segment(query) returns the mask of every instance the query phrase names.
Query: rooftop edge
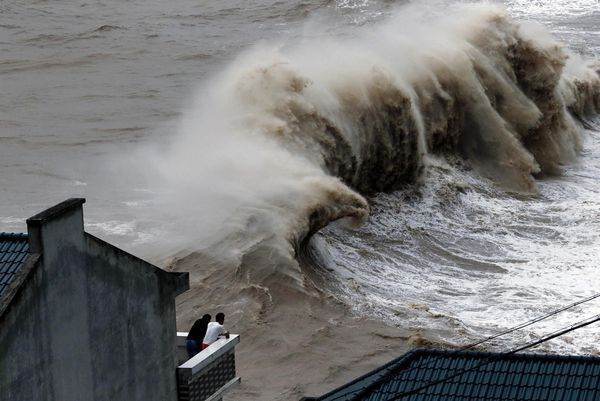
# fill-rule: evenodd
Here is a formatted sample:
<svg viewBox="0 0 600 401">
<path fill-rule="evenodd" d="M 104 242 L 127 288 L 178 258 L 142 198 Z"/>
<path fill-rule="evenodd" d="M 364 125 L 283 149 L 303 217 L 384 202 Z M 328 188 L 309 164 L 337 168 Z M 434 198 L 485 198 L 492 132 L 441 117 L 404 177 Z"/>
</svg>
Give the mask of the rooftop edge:
<svg viewBox="0 0 600 401">
<path fill-rule="evenodd" d="M 82 205 L 86 202 L 85 198 L 70 198 L 35 215 L 27 219 L 26 222 L 28 226 L 38 226 L 43 224 L 48 221 L 68 212 Z"/>
</svg>

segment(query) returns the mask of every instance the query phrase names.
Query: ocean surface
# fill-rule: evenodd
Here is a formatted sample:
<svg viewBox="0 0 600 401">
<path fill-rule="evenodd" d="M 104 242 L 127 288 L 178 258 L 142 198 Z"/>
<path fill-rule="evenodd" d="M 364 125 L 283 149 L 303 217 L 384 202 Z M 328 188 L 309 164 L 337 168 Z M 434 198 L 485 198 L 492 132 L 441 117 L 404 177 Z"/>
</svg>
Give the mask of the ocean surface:
<svg viewBox="0 0 600 401">
<path fill-rule="evenodd" d="M 337 88 L 354 65 L 345 62 L 335 43 L 350 49 L 356 31 L 360 31 L 362 45 L 387 33 L 368 35 L 407 12 L 434 18 L 449 6 L 449 2 L 403 2 L 366 0 L 292 1 L 85 1 L 3 0 L 0 4 L 0 231 L 25 231 L 24 219 L 66 198 L 84 196 L 86 230 L 129 251 L 163 264 L 172 255 L 210 248 L 215 254 L 220 239 L 227 238 L 230 253 L 238 256 L 251 246 L 231 233 L 254 218 L 274 227 L 271 235 L 307 241 L 292 254 L 303 254 L 303 265 L 319 290 L 347 304 L 353 312 L 417 330 L 439 330 L 448 344 L 464 345 L 595 293 L 600 290 L 600 120 L 577 121 L 581 139 L 577 158 L 562 166 L 560 173 L 536 176 L 533 191 L 520 191 L 503 186 L 480 171 L 439 155 L 425 155 L 423 140 L 416 138 L 414 159 L 423 160 L 416 179 L 390 189 L 367 185 L 389 170 L 375 166 L 366 180 L 352 183 L 369 203 L 370 212 L 358 225 L 335 222 L 311 227 L 312 238 L 283 228 L 289 221 L 261 219 L 266 192 L 277 215 L 289 216 L 282 205 L 292 202 L 281 193 L 302 193 L 294 184 L 296 164 L 274 157 L 255 158 L 274 144 L 239 143 L 221 134 L 223 119 L 241 120 L 246 127 L 281 124 L 281 113 L 263 120 L 260 109 L 211 108 L 215 103 L 232 104 L 221 93 L 245 73 L 238 66 L 252 65 L 282 50 L 310 79 L 298 85 L 319 82 L 321 60 L 330 85 Z M 540 24 L 573 53 L 592 59 L 600 56 L 600 3 L 596 0 L 514 1 L 498 3 L 515 22 L 534 21 Z M 491 343 L 489 349 L 507 349 L 537 338 L 579 320 L 600 313 L 600 299 Z M 600 330 L 592 326 L 548 343 L 541 350 L 598 354 Z M 250 104 L 262 103 L 266 90 L 288 78 L 286 69 L 255 86 L 239 84 Z M 229 216 L 243 208 L 246 223 L 230 223 Z M 311 151 L 311 146 L 292 142 L 286 152 Z M 336 159 L 333 166 L 342 178 L 349 164 Z M 274 96 L 263 108 L 270 111 L 285 98 Z M 258 130 L 252 127 L 242 141 L 250 141 Z M 325 48 L 312 56 L 311 45 Z M 329 222 L 350 214 L 343 210 Z M 280 126 L 281 136 L 294 134 Z M 348 150 L 341 146 L 334 151 L 341 155 Z M 314 104 L 305 115 L 317 114 Z M 303 158 L 297 162 L 298 169 L 305 167 Z M 305 198 L 293 195 L 292 200 L 299 202 Z"/>
</svg>

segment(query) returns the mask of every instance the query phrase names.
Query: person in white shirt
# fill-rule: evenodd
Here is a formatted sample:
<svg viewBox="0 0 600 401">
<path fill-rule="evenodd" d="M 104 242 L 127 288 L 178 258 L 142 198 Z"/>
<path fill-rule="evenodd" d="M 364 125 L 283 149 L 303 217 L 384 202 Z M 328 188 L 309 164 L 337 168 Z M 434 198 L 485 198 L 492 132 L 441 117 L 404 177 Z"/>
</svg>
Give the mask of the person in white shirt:
<svg viewBox="0 0 600 401">
<path fill-rule="evenodd" d="M 220 337 L 229 338 L 229 332 L 225 330 L 223 325 L 224 323 L 225 315 L 220 312 L 215 317 L 216 322 L 210 322 L 208 325 L 205 336 L 202 343 L 202 350 L 206 349 L 209 345 L 213 343 Z"/>
</svg>

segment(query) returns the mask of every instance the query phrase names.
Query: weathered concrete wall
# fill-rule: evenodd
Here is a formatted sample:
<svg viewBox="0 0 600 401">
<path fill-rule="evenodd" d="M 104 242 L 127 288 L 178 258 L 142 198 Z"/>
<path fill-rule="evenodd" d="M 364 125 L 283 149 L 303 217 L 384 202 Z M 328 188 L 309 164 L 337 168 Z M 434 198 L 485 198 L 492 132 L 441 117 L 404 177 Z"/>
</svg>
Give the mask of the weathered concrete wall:
<svg viewBox="0 0 600 401">
<path fill-rule="evenodd" d="M 37 268 L 29 279 L 27 284 L 19 294 L 17 302 L 14 302 L 0 320 L 0 397 L 1 401 L 26 400 L 38 400 L 53 399 L 46 396 L 53 394 L 51 374 L 51 355 L 49 351 L 48 337 L 39 335 L 39 327 L 45 325 L 46 307 L 42 298 L 34 296 L 39 292 L 42 285 L 43 273 L 41 269 Z"/>
<path fill-rule="evenodd" d="M 30 223 L 29 230 L 34 250 L 42 251 L 41 264 L 0 322 L 0 397 L 3 401 L 22 400 L 51 400 L 62 401 L 109 400 L 172 401 L 176 400 L 175 354 L 176 332 L 174 297 L 175 293 L 175 281 L 172 276 L 84 232 L 82 209 L 80 205 L 47 221 Z"/>
<path fill-rule="evenodd" d="M 94 400 L 154 400 L 167 401 L 176 399 L 176 325 L 174 295 L 174 287 L 163 277 L 168 273 L 149 269 L 146 263 L 110 248 L 91 236 L 86 236 L 88 247 L 88 265 L 87 290 L 89 302 L 88 311 L 90 318 L 88 323 L 89 331 L 94 340 L 89 343 L 90 352 L 94 355 L 93 370 L 104 374 L 93 377 Z M 109 353 L 106 347 L 107 343 L 111 344 Z"/>
</svg>

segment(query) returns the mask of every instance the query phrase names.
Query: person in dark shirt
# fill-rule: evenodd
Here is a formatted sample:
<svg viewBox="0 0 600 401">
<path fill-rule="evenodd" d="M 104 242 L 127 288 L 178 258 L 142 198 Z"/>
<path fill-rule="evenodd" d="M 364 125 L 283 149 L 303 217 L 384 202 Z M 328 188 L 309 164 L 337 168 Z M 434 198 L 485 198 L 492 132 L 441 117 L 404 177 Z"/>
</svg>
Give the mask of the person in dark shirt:
<svg viewBox="0 0 600 401">
<path fill-rule="evenodd" d="M 211 314 L 204 314 L 202 318 L 195 321 L 193 325 L 188 334 L 186 341 L 186 347 L 188 354 L 189 358 L 191 358 L 200 352 L 200 347 L 205 336 L 208 324 L 211 319 Z"/>
</svg>

